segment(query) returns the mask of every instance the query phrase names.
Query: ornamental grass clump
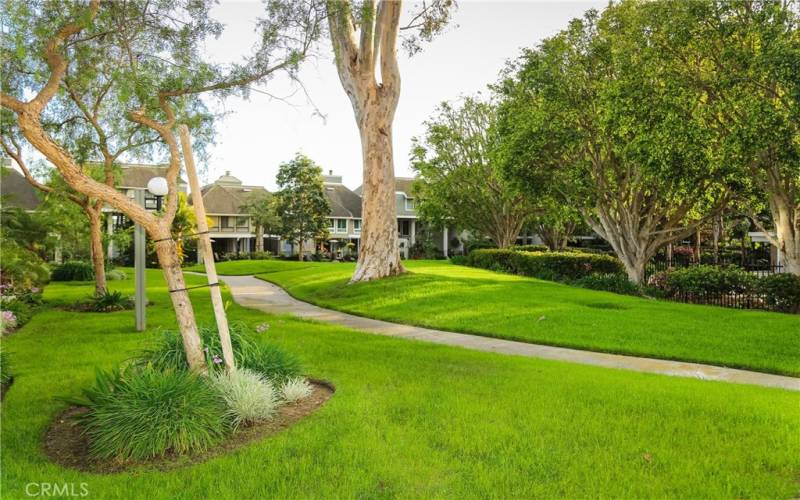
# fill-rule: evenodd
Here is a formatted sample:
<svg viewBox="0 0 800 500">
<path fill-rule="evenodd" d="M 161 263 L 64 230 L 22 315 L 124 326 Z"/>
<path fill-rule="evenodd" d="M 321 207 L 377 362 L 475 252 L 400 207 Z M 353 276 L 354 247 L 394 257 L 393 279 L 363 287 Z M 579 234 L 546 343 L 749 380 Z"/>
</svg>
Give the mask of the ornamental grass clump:
<svg viewBox="0 0 800 500">
<path fill-rule="evenodd" d="M 85 407 L 89 410 L 78 417 L 89 440 L 89 452 L 95 458 L 125 461 L 150 459 L 172 453 L 183 454 L 202 452 L 220 443 L 231 429 L 225 402 L 218 392 L 203 378 L 186 371 L 159 371 L 151 369 L 129 368 L 123 371 L 98 372 L 94 386 L 83 391 L 83 398 L 69 401 Z"/>
<path fill-rule="evenodd" d="M 132 360 L 133 364 L 139 366 L 151 366 L 156 369 L 163 370 L 188 370 L 188 366 L 180 332 L 176 330 L 165 330 L 163 335 L 148 347 L 138 352 Z M 247 328 L 241 323 L 232 323 L 229 328 L 236 366 L 242 365 L 246 360 L 255 356 L 257 346 L 246 334 Z M 213 371 L 222 369 L 222 350 L 217 327 L 200 326 L 199 330 L 208 366 Z"/>
<path fill-rule="evenodd" d="M 282 399 L 288 403 L 293 403 L 306 398 L 311 395 L 313 389 L 310 383 L 305 379 L 301 377 L 294 377 L 286 380 L 281 389 Z"/>
<path fill-rule="evenodd" d="M 293 355 L 274 344 L 259 343 L 254 345 L 254 349 L 250 352 L 248 356 L 244 357 L 238 366 L 252 370 L 266 377 L 276 383 L 281 383 L 292 377 L 299 377 L 302 373 L 302 366 L 298 359 Z"/>
<path fill-rule="evenodd" d="M 274 416 L 280 403 L 277 392 L 271 382 L 261 375 L 248 369 L 238 369 L 231 372 L 219 372 L 211 376 L 210 381 L 212 385 L 221 395 L 227 405 L 229 418 L 235 428 L 242 424 L 257 423 L 270 419 Z"/>
</svg>

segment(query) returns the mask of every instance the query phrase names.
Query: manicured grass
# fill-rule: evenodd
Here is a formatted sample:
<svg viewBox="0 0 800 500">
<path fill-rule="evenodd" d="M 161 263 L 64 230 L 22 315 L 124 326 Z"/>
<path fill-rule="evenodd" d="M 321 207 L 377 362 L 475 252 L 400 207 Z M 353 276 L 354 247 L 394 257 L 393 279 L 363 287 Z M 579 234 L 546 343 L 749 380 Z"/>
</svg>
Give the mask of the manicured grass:
<svg viewBox="0 0 800 500">
<path fill-rule="evenodd" d="M 96 475 L 65 469 L 48 462 L 40 446 L 50 420 L 67 405 L 55 397 L 74 396 L 93 379 L 94 366 L 110 368 L 157 335 L 158 328 L 174 327 L 166 289 L 157 271 L 148 272 L 149 331 L 133 332 L 133 312 L 77 313 L 47 308 L 2 344 L 10 351 L 17 378 L 2 404 L 2 498 L 26 498 L 25 485 L 35 482 L 86 484 L 91 498 L 213 498 L 494 497 L 601 497 L 790 498 L 800 494 L 800 394 L 780 390 L 644 374 L 493 354 L 365 334 L 337 327 L 264 314 L 229 304 L 229 318 L 253 325 L 266 321 L 272 326 L 265 335 L 302 358 L 311 375 L 333 381 L 338 391 L 324 407 L 287 431 L 207 462 L 167 472 L 142 470 L 114 475 Z M 44 293 L 47 301 L 68 302 L 90 294 L 91 284 L 51 284 Z M 207 288 L 190 292 L 200 319 L 212 323 Z M 112 282 L 110 287 L 132 293 L 132 281 Z M 189 276 L 190 285 L 203 282 L 201 277 Z"/>
<path fill-rule="evenodd" d="M 338 263 L 304 263 L 274 260 L 225 262 L 219 265 L 220 273 L 243 274 L 262 273 L 258 276 L 279 284 L 296 297 L 322 306 L 381 319 L 442 329 L 531 342 L 634 355 L 698 362 L 800 376 L 800 316 L 760 311 L 747 311 L 652 300 L 578 288 L 551 282 L 454 265 L 441 261 L 406 261 L 409 273 L 397 278 L 356 285 L 346 284 L 354 265 Z"/>
</svg>

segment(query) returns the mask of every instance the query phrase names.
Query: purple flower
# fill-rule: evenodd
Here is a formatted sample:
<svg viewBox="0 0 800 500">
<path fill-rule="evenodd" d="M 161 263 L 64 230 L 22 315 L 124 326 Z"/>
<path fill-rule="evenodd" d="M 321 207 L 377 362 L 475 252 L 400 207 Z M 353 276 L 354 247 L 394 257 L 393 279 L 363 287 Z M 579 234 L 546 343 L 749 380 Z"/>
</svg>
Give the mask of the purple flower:
<svg viewBox="0 0 800 500">
<path fill-rule="evenodd" d="M 213 358 L 213 362 L 216 364 L 221 364 L 223 361 L 218 355 L 214 355 Z"/>
</svg>

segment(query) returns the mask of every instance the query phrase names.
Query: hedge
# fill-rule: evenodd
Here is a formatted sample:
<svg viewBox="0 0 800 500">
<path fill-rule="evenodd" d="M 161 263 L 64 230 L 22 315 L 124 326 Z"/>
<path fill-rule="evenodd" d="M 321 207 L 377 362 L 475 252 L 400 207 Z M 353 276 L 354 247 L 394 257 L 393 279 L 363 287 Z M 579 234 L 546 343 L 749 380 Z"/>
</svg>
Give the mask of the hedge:
<svg viewBox="0 0 800 500">
<path fill-rule="evenodd" d="M 758 292 L 762 294 L 767 305 L 776 310 L 784 312 L 796 313 L 800 313 L 800 276 L 788 273 L 784 273 L 766 276 L 759 279 L 756 286 Z"/>
<path fill-rule="evenodd" d="M 747 293 L 753 289 L 758 277 L 736 266 L 723 267 L 707 265 L 695 265 L 673 270 L 666 275 L 665 288 L 668 293 L 676 293 L 680 292 L 689 293 Z"/>
<path fill-rule="evenodd" d="M 589 254 L 569 252 L 524 252 L 505 249 L 485 249 L 472 251 L 467 258 L 467 264 L 474 267 L 557 281 L 568 281 L 580 279 L 596 273 L 601 274 L 619 274 L 624 272 L 623 266 L 617 258 L 607 255 Z"/>
</svg>

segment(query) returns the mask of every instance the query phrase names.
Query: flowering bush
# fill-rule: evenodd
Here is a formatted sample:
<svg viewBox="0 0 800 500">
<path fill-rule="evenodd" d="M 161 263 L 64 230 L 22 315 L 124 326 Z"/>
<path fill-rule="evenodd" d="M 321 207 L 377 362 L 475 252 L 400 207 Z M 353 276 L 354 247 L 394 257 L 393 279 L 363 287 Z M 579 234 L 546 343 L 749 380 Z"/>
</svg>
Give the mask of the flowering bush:
<svg viewBox="0 0 800 500">
<path fill-rule="evenodd" d="M 301 377 L 294 377 L 286 380 L 281 389 L 282 397 L 285 402 L 292 403 L 304 399 L 311 395 L 313 389 L 310 383 L 305 379 Z"/>
<path fill-rule="evenodd" d="M 17 326 L 17 319 L 15 315 L 12 311 L 2 310 L 0 313 L 0 329 L 3 335 L 12 332 Z"/>
<path fill-rule="evenodd" d="M 246 369 L 238 369 L 231 372 L 219 372 L 211 377 L 211 384 L 222 396 L 228 408 L 228 414 L 235 428 L 244 423 L 256 423 L 269 419 L 276 413 L 279 403 L 277 392 L 271 383 L 262 375 Z"/>
</svg>

